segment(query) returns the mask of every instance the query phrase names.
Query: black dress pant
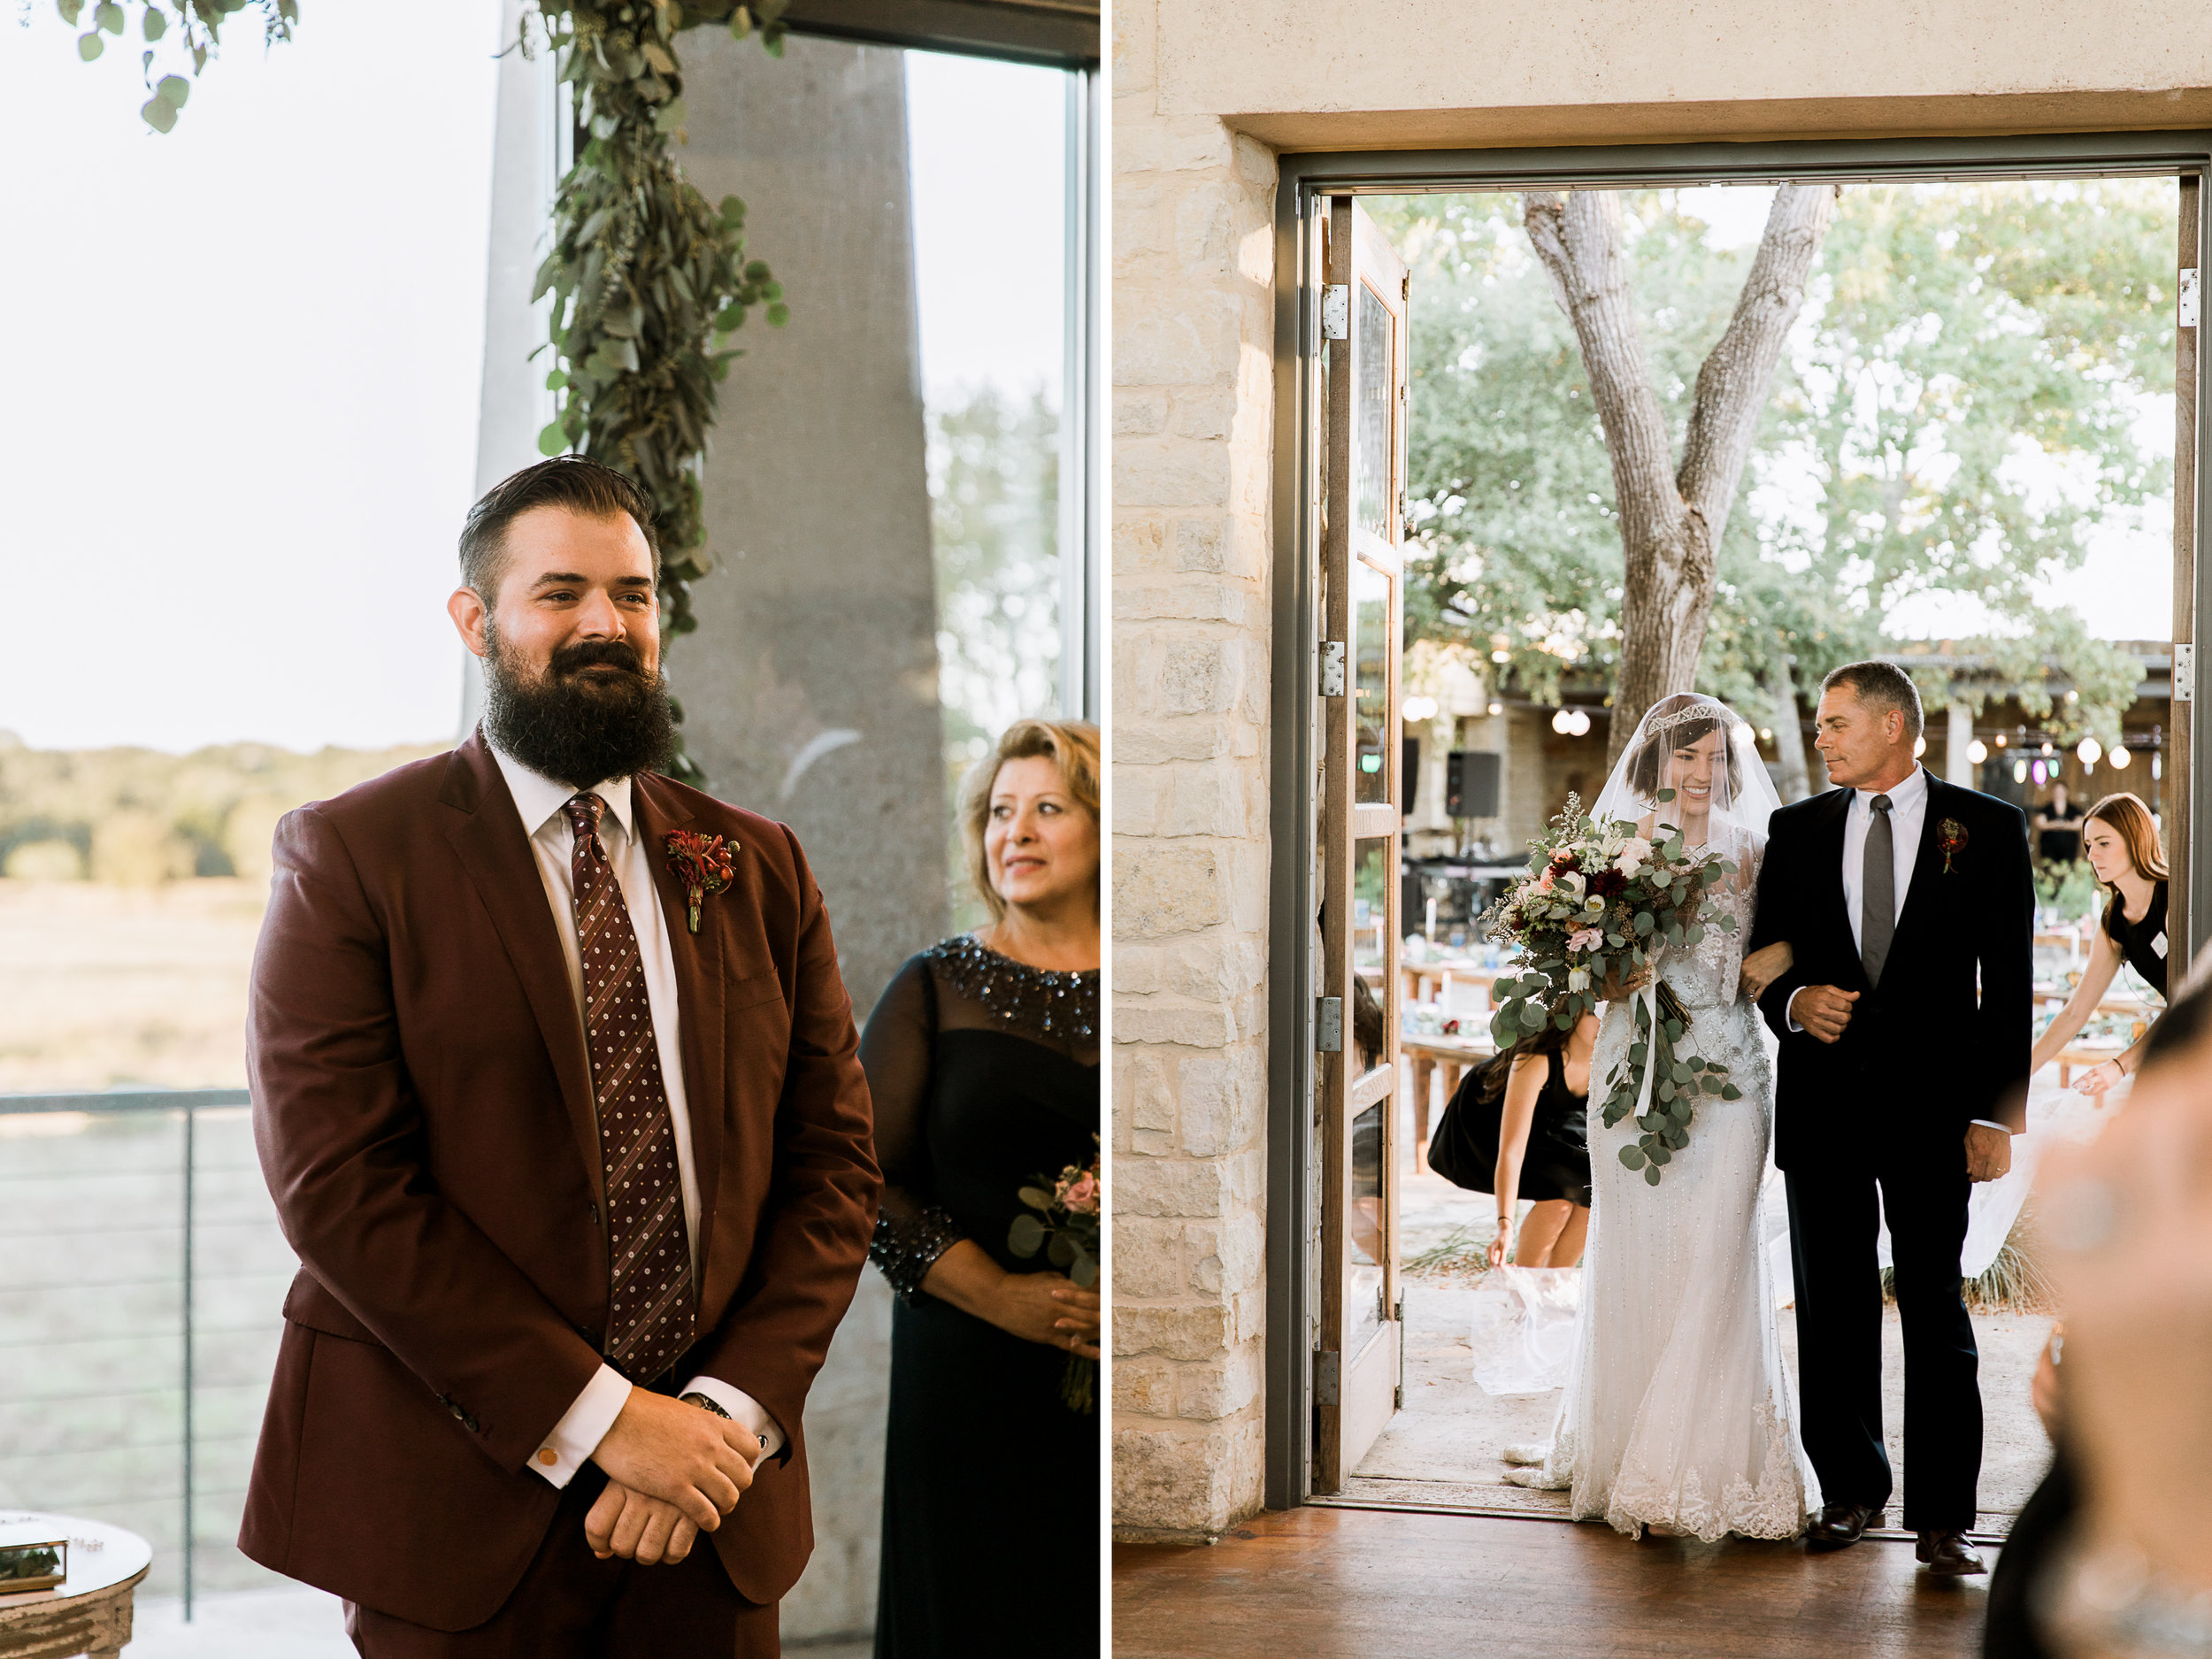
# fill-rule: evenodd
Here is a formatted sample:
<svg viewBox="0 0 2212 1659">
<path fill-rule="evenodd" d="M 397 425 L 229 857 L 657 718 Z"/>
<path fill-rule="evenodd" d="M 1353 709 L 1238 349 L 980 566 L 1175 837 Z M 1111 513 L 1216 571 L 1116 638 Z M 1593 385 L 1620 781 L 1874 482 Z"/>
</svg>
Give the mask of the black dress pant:
<svg viewBox="0 0 2212 1659">
<path fill-rule="evenodd" d="M 1886 1216 L 1906 1358 L 1904 1449 L 1910 1473 L 1902 1525 L 1916 1532 L 1972 1528 L 1983 1439 L 1977 1342 L 1962 1294 L 1961 1265 L 1969 1190 L 1962 1141 L 1956 1148 L 1901 1148 L 1883 1164 L 1795 1168 L 1786 1172 L 1796 1296 L 1801 1431 L 1825 1501 L 1886 1508 L 1894 1486 L 1884 1437 L 1881 1399 L 1883 1301 L 1877 1253 L 1878 1228 Z"/>
</svg>

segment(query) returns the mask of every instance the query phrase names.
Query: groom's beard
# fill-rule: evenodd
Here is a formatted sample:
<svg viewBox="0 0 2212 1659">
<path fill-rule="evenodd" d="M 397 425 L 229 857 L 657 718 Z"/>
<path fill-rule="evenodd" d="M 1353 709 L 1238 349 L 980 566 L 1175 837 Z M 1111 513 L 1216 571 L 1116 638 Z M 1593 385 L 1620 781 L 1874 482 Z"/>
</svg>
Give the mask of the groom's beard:
<svg viewBox="0 0 2212 1659">
<path fill-rule="evenodd" d="M 608 780 L 661 769 L 673 749 L 673 717 L 664 675 L 647 676 L 636 648 L 623 641 L 583 641 L 556 649 L 542 677 L 512 656 L 487 623 L 485 730 L 495 746 L 535 772 L 580 789 Z M 621 671 L 583 678 L 581 671 L 598 664 Z"/>
</svg>

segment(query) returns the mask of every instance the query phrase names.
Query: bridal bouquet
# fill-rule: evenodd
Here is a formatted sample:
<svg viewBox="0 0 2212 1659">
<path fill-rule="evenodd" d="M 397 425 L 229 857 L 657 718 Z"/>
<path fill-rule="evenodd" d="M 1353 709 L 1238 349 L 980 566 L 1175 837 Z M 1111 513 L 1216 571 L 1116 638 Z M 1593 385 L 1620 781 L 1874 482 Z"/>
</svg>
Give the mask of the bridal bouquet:
<svg viewBox="0 0 2212 1659">
<path fill-rule="evenodd" d="M 1564 1031 L 1585 1012 L 1595 1012 L 1601 990 L 1651 979 L 1632 995 L 1634 1027 L 1626 1057 L 1609 1079 L 1601 1118 L 1609 1128 L 1633 1112 L 1640 1138 L 1619 1152 L 1624 1164 L 1655 1186 L 1672 1154 L 1686 1146 L 1693 1106 L 1701 1097 L 1740 1098 L 1724 1064 L 1677 1050 L 1693 1022 L 1671 987 L 1656 979 L 1655 961 L 1662 949 L 1695 947 L 1705 934 L 1698 915 L 1705 890 L 1736 869 L 1716 853 L 1688 853 L 1676 826 L 1660 823 L 1655 839 L 1641 838 L 1629 821 L 1590 819 L 1572 795 L 1547 836 L 1532 842 L 1528 877 L 1516 883 L 1483 918 L 1491 938 L 1518 950 L 1520 973 L 1498 979 L 1491 1030 L 1500 1051 L 1550 1021 Z M 1736 919 L 1724 914 L 1711 925 L 1732 933 Z M 1663 788 L 1656 796 L 1662 807 L 1674 800 L 1675 791 Z"/>
<path fill-rule="evenodd" d="M 1095 1155 L 1090 1166 L 1066 1165 L 1056 1181 L 1022 1187 L 1017 1194 L 1026 1208 L 1039 1213 L 1017 1215 L 1010 1228 L 1009 1248 L 1018 1256 L 1031 1258 L 1043 1248 L 1050 1263 L 1066 1271 L 1071 1279 L 1082 1289 L 1094 1288 L 1098 1280 L 1103 1187 L 1099 1158 Z M 1088 1416 L 1094 1408 L 1096 1361 L 1071 1354 L 1063 1379 L 1063 1399 L 1071 1409 Z"/>
</svg>

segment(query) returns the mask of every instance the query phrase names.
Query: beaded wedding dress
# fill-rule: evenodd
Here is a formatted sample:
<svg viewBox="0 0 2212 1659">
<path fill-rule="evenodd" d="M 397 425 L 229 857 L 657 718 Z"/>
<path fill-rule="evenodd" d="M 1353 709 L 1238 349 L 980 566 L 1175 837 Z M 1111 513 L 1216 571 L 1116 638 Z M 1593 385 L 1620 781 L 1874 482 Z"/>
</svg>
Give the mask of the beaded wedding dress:
<svg viewBox="0 0 2212 1659">
<path fill-rule="evenodd" d="M 1707 894 L 1701 942 L 1662 956 L 1660 974 L 1691 1015 L 1678 1051 L 1724 1063 L 1740 1099 L 1703 1098 L 1694 1110 L 1686 1148 L 1675 1152 L 1655 1187 L 1618 1156 L 1639 1135 L 1632 1114 L 1609 1129 L 1601 1115 L 1611 1077 L 1625 1058 L 1634 1022 L 1631 1002 L 1606 1003 L 1592 1063 L 1588 1133 L 1594 1192 L 1574 1355 L 1550 1446 L 1508 1448 L 1509 1461 L 1541 1461 L 1540 1469 L 1517 1472 L 1518 1484 L 1569 1489 L 1577 1519 L 1601 1518 L 1632 1537 L 1647 1526 L 1712 1542 L 1728 1533 L 1768 1540 L 1796 1537 L 1819 1502 L 1816 1479 L 1801 1445 L 1793 1391 L 1784 1371 L 1759 1214 L 1774 1105 L 1771 1065 L 1755 1010 L 1738 986 L 1743 944 L 1750 931 L 1766 811 L 1745 786 L 1746 772 L 1772 793 L 1742 727 L 1735 803 L 1715 802 L 1705 846 L 1738 867 Z M 1600 816 L 1639 817 L 1610 784 L 1596 810 Z M 1695 699 L 1718 711 L 1729 733 L 1742 726 L 1723 705 Z M 1724 913 L 1736 920 L 1732 933 L 1712 925 Z"/>
</svg>

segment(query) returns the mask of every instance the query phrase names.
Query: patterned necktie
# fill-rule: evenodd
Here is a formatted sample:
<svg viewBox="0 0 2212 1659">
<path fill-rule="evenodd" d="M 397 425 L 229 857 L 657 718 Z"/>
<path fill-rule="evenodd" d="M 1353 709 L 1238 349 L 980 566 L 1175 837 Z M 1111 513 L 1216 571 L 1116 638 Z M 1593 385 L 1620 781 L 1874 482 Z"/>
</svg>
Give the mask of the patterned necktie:
<svg viewBox="0 0 2212 1659">
<path fill-rule="evenodd" d="M 1895 918 L 1894 883 L 1895 874 L 1891 798 L 1886 794 L 1873 797 L 1863 856 L 1861 951 L 1862 964 L 1870 987 L 1878 984 L 1892 941 Z"/>
<path fill-rule="evenodd" d="M 597 833 L 605 803 L 595 795 L 580 793 L 564 806 L 574 831 L 571 869 L 585 1003 L 584 1018 L 605 1178 L 611 1301 L 603 1351 L 608 1361 L 634 1382 L 651 1382 L 690 1344 L 693 1318 L 692 1275 L 675 1141 L 637 940 L 625 900 Z"/>
</svg>

